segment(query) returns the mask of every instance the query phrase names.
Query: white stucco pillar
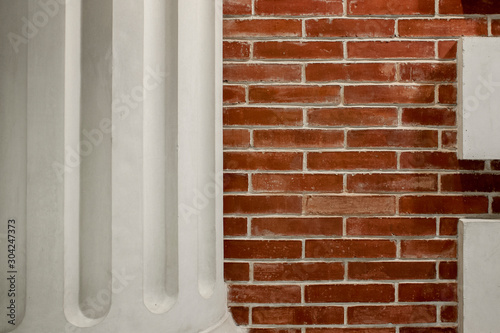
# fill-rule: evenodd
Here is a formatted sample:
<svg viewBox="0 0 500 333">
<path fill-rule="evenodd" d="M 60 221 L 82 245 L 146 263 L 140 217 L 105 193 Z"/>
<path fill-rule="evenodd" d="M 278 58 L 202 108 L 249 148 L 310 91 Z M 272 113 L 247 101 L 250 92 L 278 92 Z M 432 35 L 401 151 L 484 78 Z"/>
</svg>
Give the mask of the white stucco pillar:
<svg viewBox="0 0 500 333">
<path fill-rule="evenodd" d="M 239 332 L 227 310 L 226 287 L 223 278 L 222 213 L 222 0 L 2 0 L 0 4 L 0 292 L 0 333 L 125 332 Z"/>
</svg>

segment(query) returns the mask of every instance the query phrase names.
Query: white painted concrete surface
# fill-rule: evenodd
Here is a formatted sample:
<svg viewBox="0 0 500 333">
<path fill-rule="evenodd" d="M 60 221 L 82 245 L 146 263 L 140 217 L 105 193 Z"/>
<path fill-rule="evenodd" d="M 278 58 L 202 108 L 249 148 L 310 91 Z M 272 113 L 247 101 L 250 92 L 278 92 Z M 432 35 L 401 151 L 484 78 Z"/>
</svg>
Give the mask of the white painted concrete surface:
<svg viewBox="0 0 500 333">
<path fill-rule="evenodd" d="M 500 38 L 484 37 L 462 37 L 459 42 L 457 55 L 458 59 L 458 150 L 460 159 L 500 159 L 500 111 L 500 61 Z"/>
<path fill-rule="evenodd" d="M 500 317 L 498 313 L 500 298 L 500 244 L 497 239 L 500 234 L 500 220 L 468 219 L 462 219 L 459 223 L 459 327 L 459 333 L 497 333 L 500 326 Z"/>
<path fill-rule="evenodd" d="M 222 0 L 147 0 L 143 2 L 132 0 L 5 0 L 0 2 L 0 150 L 2 157 L 0 164 L 0 217 L 0 333 L 117 332 L 123 333 L 150 332 L 238 332 L 227 309 L 226 288 L 223 278 L 222 189 Z M 15 267 L 9 269 L 8 219 L 15 222 Z M 15 303 L 14 324 L 8 323 L 11 303 Z M 6 292 L 12 287 L 16 295 Z"/>
</svg>

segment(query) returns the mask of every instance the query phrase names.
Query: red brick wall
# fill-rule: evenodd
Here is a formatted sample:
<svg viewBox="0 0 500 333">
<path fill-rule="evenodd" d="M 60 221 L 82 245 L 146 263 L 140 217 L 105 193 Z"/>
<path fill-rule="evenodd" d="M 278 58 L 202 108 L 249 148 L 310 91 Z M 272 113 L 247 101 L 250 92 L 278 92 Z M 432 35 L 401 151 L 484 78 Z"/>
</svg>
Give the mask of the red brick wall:
<svg viewBox="0 0 500 333">
<path fill-rule="evenodd" d="M 500 13 L 500 6 L 497 1 L 473 0 L 224 0 L 224 62 L 225 230 L 225 276 L 230 286 L 229 303 L 237 323 L 251 328 L 252 333 L 288 332 L 317 333 L 455 333 L 457 324 L 456 239 L 458 217 L 463 216 L 490 216 L 500 211 L 500 161 L 458 161 L 456 155 L 456 41 L 459 36 L 500 36 L 500 21 L 488 14 Z"/>
</svg>

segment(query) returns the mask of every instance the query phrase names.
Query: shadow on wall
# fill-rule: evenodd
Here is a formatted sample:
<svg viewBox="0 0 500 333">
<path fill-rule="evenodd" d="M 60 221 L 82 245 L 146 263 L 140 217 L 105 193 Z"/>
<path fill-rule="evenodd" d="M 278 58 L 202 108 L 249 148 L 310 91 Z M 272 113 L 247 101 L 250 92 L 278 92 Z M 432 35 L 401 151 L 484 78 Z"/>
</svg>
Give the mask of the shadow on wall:
<svg viewBox="0 0 500 333">
<path fill-rule="evenodd" d="M 456 1 L 459 6 L 461 1 L 462 8 L 457 8 L 458 12 L 456 13 L 471 14 L 500 14 L 500 1 L 496 0 L 462 0 L 460 1 Z M 440 0 L 443 2 L 456 2 L 452 0 L 450 0 Z"/>
</svg>

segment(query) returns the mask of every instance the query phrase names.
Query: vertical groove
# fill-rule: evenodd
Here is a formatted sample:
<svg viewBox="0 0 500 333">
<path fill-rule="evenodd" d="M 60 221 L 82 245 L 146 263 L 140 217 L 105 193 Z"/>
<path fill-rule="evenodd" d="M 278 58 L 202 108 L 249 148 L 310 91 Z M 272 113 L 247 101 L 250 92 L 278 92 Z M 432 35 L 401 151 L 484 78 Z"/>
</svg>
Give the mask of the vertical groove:
<svg viewBox="0 0 500 333">
<path fill-rule="evenodd" d="M 145 67 L 144 86 L 145 90 L 144 111 L 144 301 L 147 308 L 154 313 L 165 313 L 176 303 L 179 288 L 178 231 L 178 156 L 177 152 L 178 138 L 178 68 L 178 0 L 145 0 L 145 40 L 144 51 Z M 164 79 L 158 79 L 158 73 L 166 73 Z"/>
<path fill-rule="evenodd" d="M 111 97 L 112 77 L 111 73 L 112 21 L 112 0 L 78 0 L 68 2 L 66 8 L 66 73 L 65 130 L 66 164 L 71 167 L 71 172 L 66 173 L 65 182 L 65 313 L 69 321 L 76 326 L 85 327 L 93 326 L 104 319 L 111 305 Z"/>
<path fill-rule="evenodd" d="M 198 186 L 197 193 L 206 199 L 207 203 L 198 219 L 198 278 L 199 292 L 203 297 L 208 298 L 213 294 L 216 281 L 216 208 L 217 187 L 216 160 L 216 131 L 218 127 L 216 123 L 216 113 L 221 111 L 216 109 L 216 86 L 221 83 L 216 82 L 215 66 L 216 56 L 215 36 L 216 30 L 215 24 L 216 1 L 198 0 L 196 5 L 198 22 L 197 26 L 198 44 L 198 52 L 196 56 L 198 75 L 197 86 L 200 102 L 196 111 L 198 132 Z"/>
<path fill-rule="evenodd" d="M 22 23 L 21 18 L 28 14 L 28 1 L 5 0 L 0 3 L 0 155 L 0 255 L 0 308 L 0 333 L 10 332 L 20 324 L 24 316 L 26 296 L 26 223 L 27 174 L 27 45 L 18 41 L 22 38 L 21 27 Z M 12 299 L 16 303 L 15 318 L 10 317 L 10 308 Z M 9 292 L 11 288 L 11 282 L 14 282 L 15 295 Z M 14 281 L 9 280 L 14 275 Z M 14 320 L 12 325 L 9 320 Z"/>
</svg>

